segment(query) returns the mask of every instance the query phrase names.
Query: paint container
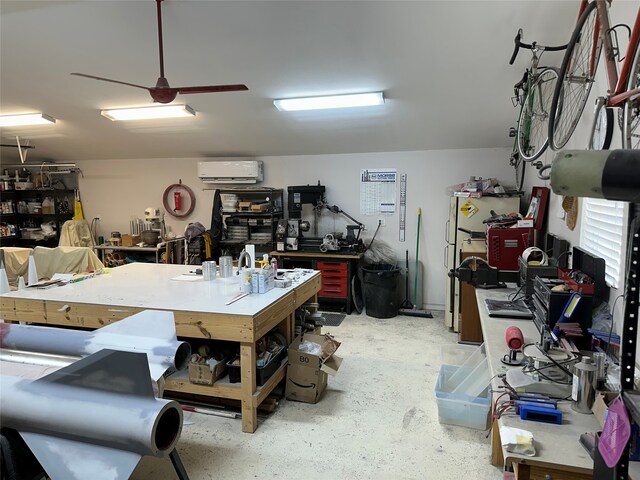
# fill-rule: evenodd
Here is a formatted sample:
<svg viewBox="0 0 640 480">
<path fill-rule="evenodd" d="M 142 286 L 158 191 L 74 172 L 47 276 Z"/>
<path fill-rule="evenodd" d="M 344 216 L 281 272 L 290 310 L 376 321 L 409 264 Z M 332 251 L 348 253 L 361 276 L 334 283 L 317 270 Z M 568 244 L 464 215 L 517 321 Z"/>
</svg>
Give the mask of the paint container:
<svg viewBox="0 0 640 480">
<path fill-rule="evenodd" d="M 595 400 L 595 395 L 596 367 L 590 357 L 583 357 L 581 362 L 577 363 L 574 368 L 572 391 L 572 409 L 580 413 L 591 414 L 591 409 Z"/>
<path fill-rule="evenodd" d="M 203 277 L 204 281 L 210 281 L 215 280 L 216 276 L 216 261 L 206 261 L 202 263 L 202 267 Z"/>
<path fill-rule="evenodd" d="M 219 258 L 220 272 L 220 278 L 230 278 L 233 274 L 233 261 L 231 256 L 223 256 Z"/>
</svg>

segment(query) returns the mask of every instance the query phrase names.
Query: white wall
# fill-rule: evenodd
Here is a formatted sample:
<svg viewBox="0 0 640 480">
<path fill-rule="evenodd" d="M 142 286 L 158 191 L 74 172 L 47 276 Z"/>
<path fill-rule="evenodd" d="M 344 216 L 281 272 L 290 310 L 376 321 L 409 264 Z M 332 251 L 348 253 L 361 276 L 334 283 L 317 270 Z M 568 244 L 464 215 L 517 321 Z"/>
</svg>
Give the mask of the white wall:
<svg viewBox="0 0 640 480">
<path fill-rule="evenodd" d="M 338 206 L 368 227 L 365 236 L 369 238 L 373 235 L 379 216 L 360 216 L 359 193 L 360 169 L 390 167 L 408 175 L 406 241 L 402 244 L 398 239 L 398 214 L 385 216 L 386 225 L 380 229 L 377 238 L 390 244 L 396 253 L 398 262 L 404 266 L 405 250 L 409 250 L 411 271 L 415 261 L 417 210 L 422 208 L 422 223 L 420 235 L 420 260 L 424 267 L 422 294 L 418 296 L 428 308 L 443 308 L 446 273 L 443 257 L 444 247 L 444 229 L 448 211 L 447 187 L 467 180 L 470 176 L 495 177 L 512 184 L 512 170 L 508 168 L 509 150 L 501 148 L 491 149 L 424 151 L 331 155 L 272 157 L 261 157 L 265 164 L 265 178 L 262 185 L 286 189 L 290 185 L 322 184 L 326 186 L 326 196 L 329 203 Z M 162 195 L 166 187 L 180 179 L 194 190 L 197 198 L 195 210 L 187 220 L 176 220 L 166 215 L 167 224 L 177 233 L 182 233 L 189 222 L 200 222 L 209 228 L 213 193 L 196 177 L 197 158 L 177 159 L 116 160 L 78 162 L 85 176 L 79 180 L 85 217 L 89 219 L 101 214 L 99 234 L 108 237 L 111 231 L 128 232 L 130 216 L 143 217 L 145 207 L 162 207 Z M 344 217 L 325 212 L 319 228 L 319 234 L 345 230 L 345 225 L 351 223 Z M 396 195 L 399 202 L 399 182 Z"/>
<path fill-rule="evenodd" d="M 607 77 L 602 52 L 597 77 L 578 127 L 564 149 L 582 150 L 586 148 L 593 118 L 593 108 L 597 97 L 607 95 Z M 550 206 L 548 218 L 548 230 L 569 241 L 572 246 L 579 246 L 581 224 L 580 219 L 574 231 L 569 230 L 562 215 L 562 197 L 551 193 L 550 198 Z M 637 2 L 628 2 L 616 2 L 610 10 L 611 26 L 620 23 L 631 23 L 637 11 Z M 530 191 L 532 185 L 544 185 L 550 187 L 549 182 L 538 179 L 535 168 L 528 168 L 525 183 L 525 191 Z M 622 147 L 622 138 L 617 119 L 618 108 L 614 112 L 614 127 L 613 138 L 610 150 Z M 622 299 L 619 303 L 615 313 L 616 331 L 620 332 L 623 310 Z M 613 306 L 614 299 L 619 295 L 624 293 L 622 285 L 617 289 L 610 289 L 610 305 Z M 549 149 L 540 159 L 546 164 L 551 163 L 556 153 Z M 625 51 L 627 44 L 626 35 L 619 34 L 621 51 Z M 620 63 L 617 68 L 622 68 Z M 580 201 L 579 208 L 582 206 Z"/>
</svg>

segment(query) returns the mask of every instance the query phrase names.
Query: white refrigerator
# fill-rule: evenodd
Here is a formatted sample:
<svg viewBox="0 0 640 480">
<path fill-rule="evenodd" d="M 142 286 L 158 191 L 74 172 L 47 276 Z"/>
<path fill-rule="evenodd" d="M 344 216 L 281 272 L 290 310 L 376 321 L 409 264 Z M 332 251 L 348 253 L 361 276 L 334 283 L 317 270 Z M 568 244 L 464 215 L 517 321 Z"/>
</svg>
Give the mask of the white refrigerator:
<svg viewBox="0 0 640 480">
<path fill-rule="evenodd" d="M 448 272 L 457 268 L 460 262 L 461 252 L 486 253 L 486 242 L 484 238 L 477 239 L 458 229 L 464 229 L 470 231 L 484 232 L 486 227 L 482 221 L 492 216 L 491 211 L 500 214 L 519 212 L 520 197 L 483 197 L 479 198 L 459 197 L 450 197 L 449 214 L 445 231 L 445 266 Z M 447 276 L 445 296 L 445 325 L 457 332 L 459 331 L 460 294 L 459 280 Z"/>
</svg>

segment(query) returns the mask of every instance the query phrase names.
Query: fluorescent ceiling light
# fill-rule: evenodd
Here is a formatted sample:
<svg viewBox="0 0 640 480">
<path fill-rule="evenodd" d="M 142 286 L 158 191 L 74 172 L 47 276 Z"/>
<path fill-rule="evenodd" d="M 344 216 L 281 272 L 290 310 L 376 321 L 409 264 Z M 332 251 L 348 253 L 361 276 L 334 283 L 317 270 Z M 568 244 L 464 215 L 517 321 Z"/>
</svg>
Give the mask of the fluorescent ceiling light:
<svg viewBox="0 0 640 480">
<path fill-rule="evenodd" d="M 295 98 L 274 100 L 274 104 L 277 109 L 281 111 L 289 111 L 310 110 L 340 108 L 374 106 L 380 105 L 384 104 L 383 92 L 374 92 L 370 93 L 351 94 L 300 98 Z"/>
<path fill-rule="evenodd" d="M 31 125 L 48 125 L 56 123 L 56 119 L 43 113 L 34 113 L 30 114 L 8 115 L 0 115 L 0 127 L 28 126 Z"/>
<path fill-rule="evenodd" d="M 160 106 L 154 106 L 135 108 L 129 108 L 102 110 L 100 114 L 113 121 L 147 120 L 154 119 L 160 119 L 186 117 L 195 116 L 195 112 L 189 105 L 164 105 Z"/>
</svg>

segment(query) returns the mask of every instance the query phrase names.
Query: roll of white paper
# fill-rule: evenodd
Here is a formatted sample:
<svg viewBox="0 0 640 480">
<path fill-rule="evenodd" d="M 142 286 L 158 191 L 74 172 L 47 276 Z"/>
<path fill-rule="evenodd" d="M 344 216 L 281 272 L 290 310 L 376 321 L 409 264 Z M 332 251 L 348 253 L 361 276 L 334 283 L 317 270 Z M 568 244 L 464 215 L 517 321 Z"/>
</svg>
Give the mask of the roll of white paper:
<svg viewBox="0 0 640 480">
<path fill-rule="evenodd" d="M 540 265 L 544 266 L 548 265 L 548 257 L 546 253 L 540 249 L 536 247 L 529 247 L 523 251 L 522 256 L 523 260 L 529 265 L 529 257 L 534 253 L 538 254 L 536 256 L 542 258 L 539 260 L 532 260 L 532 265 Z"/>
</svg>

